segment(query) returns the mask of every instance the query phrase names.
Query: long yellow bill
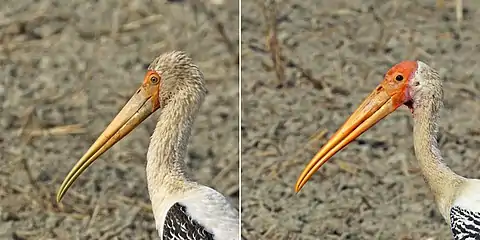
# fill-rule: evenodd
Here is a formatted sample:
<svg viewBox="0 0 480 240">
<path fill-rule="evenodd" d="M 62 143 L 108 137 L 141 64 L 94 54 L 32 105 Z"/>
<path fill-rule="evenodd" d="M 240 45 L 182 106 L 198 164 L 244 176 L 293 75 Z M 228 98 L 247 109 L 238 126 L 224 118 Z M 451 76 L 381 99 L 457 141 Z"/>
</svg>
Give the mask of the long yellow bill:
<svg viewBox="0 0 480 240">
<path fill-rule="evenodd" d="M 307 165 L 297 180 L 294 191 L 298 192 L 306 183 L 317 170 L 335 154 L 363 133 L 389 114 L 396 110 L 401 105 L 408 102 L 410 97 L 407 93 L 408 82 L 417 66 L 416 62 L 410 61 L 405 61 L 393 67 L 386 75 L 384 80 L 361 104 L 342 126 L 319 151 Z"/>
<path fill-rule="evenodd" d="M 60 202 L 66 192 L 83 171 L 89 166 L 100 156 L 129 133 L 149 116 L 159 108 L 159 87 L 160 77 L 154 70 L 149 70 L 147 73 L 141 86 L 130 99 L 108 126 L 88 150 L 75 165 L 65 178 L 57 193 L 56 202 Z"/>
</svg>

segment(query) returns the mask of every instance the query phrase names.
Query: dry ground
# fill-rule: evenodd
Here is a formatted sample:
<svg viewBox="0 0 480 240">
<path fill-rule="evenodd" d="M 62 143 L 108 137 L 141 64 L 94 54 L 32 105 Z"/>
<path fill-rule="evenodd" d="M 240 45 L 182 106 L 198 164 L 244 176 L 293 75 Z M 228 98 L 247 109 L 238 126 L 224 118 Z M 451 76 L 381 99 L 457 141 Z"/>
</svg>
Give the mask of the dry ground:
<svg viewBox="0 0 480 240">
<path fill-rule="evenodd" d="M 338 154 L 320 170 L 299 194 L 294 194 L 294 184 L 301 171 L 316 151 L 341 124 L 361 101 L 382 79 L 383 74 L 394 64 L 405 59 L 420 59 L 438 69 L 444 81 L 445 103 L 440 124 L 440 145 L 447 164 L 455 171 L 466 177 L 480 178 L 480 130 L 480 74 L 478 70 L 480 62 L 480 5 L 475 1 L 465 1 L 464 21 L 457 27 L 453 0 L 445 1 L 444 8 L 436 8 L 436 1 L 326 0 L 278 0 L 278 39 L 284 59 L 285 79 L 280 81 L 272 68 L 273 64 L 267 44 L 267 28 L 261 1 L 242 1 L 242 210 L 243 236 L 248 240 L 265 239 L 451 239 L 449 229 L 436 209 L 430 193 L 420 173 L 413 153 L 410 112 L 404 109 L 393 114 Z M 316 139 L 309 141 L 312 135 L 320 135 Z"/>
<path fill-rule="evenodd" d="M 158 54 L 175 49 L 187 51 L 204 72 L 209 93 L 195 124 L 187 159 L 193 175 L 199 182 L 213 187 L 232 198 L 234 203 L 238 204 L 239 191 L 238 176 L 238 35 L 238 2 L 233 0 L 217 6 L 206 3 L 207 8 L 214 13 L 216 19 L 209 19 L 202 9 L 193 9 L 189 2 L 169 4 L 164 1 L 128 0 L 82 1 L 54 1 L 13 0 L 0 2 L 0 162 L 0 239 L 156 239 L 144 173 L 146 151 L 158 114 L 150 118 L 128 137 L 114 147 L 81 176 L 59 206 L 53 201 L 56 191 L 67 172 L 93 142 L 143 80 L 146 67 Z M 234 47 L 228 47 L 217 26 L 216 20 L 225 26 L 225 35 Z"/>
</svg>

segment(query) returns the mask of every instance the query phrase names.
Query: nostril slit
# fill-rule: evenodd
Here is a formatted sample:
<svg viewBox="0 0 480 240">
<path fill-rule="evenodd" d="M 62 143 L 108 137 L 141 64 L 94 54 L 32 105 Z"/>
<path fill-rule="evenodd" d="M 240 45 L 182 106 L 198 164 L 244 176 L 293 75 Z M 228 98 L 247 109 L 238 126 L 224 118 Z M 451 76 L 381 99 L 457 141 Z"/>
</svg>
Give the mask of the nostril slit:
<svg viewBox="0 0 480 240">
<path fill-rule="evenodd" d="M 139 88 L 136 93 L 137 95 L 140 91 L 140 90 Z"/>
<path fill-rule="evenodd" d="M 382 86 L 378 86 L 376 90 L 377 91 L 379 91 L 383 89 L 383 87 Z"/>
</svg>

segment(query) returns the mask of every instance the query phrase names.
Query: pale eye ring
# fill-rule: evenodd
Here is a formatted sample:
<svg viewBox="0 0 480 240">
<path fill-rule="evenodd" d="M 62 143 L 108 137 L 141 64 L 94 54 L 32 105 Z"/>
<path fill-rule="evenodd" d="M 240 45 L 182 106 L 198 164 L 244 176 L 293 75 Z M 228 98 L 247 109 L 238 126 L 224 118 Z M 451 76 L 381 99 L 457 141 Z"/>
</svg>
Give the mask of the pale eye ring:
<svg viewBox="0 0 480 240">
<path fill-rule="evenodd" d="M 401 81 L 405 78 L 400 74 L 398 75 L 394 78 L 398 81 Z"/>
<path fill-rule="evenodd" d="M 160 79 L 156 76 L 151 76 L 150 78 L 150 82 L 153 84 L 158 84 L 159 80 Z"/>
</svg>

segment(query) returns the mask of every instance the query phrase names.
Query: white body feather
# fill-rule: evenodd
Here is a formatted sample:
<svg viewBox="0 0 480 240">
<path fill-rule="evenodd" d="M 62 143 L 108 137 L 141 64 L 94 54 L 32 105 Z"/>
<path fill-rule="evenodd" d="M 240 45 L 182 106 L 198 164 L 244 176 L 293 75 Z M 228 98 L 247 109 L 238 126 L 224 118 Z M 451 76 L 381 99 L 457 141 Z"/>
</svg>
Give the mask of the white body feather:
<svg viewBox="0 0 480 240">
<path fill-rule="evenodd" d="M 463 208 L 463 209 L 475 212 L 480 212 L 480 180 L 476 179 L 468 179 L 460 189 L 456 199 L 454 200 L 453 205 L 453 206 L 457 206 Z"/>
<path fill-rule="evenodd" d="M 163 235 L 163 228 L 166 215 L 171 206 L 178 202 L 187 207 L 188 214 L 200 224 L 205 227 L 206 230 L 210 232 L 219 240 L 239 240 L 239 217 L 238 212 L 234 209 L 226 198 L 218 192 L 211 188 L 197 184 L 196 187 L 183 193 L 174 195 L 162 195 L 164 196 L 169 196 L 165 198 L 160 195 L 155 196 L 151 196 L 153 211 L 158 232 L 161 239 Z"/>
</svg>

